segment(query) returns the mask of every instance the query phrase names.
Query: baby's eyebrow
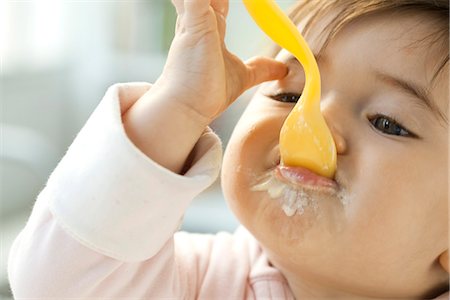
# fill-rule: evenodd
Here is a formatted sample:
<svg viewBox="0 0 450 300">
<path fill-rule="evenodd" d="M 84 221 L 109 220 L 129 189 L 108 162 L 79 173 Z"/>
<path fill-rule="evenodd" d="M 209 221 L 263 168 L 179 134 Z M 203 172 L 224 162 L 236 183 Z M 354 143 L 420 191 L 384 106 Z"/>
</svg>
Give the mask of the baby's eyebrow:
<svg viewBox="0 0 450 300">
<path fill-rule="evenodd" d="M 301 65 L 301 64 L 296 57 L 291 54 L 290 53 L 286 61 L 285 62 L 286 65 L 294 64 Z M 318 55 L 320 54 L 313 53 L 313 54 L 315 58 L 317 63 L 319 63 L 319 61 L 322 65 L 326 62 L 326 58 L 322 55 Z"/>
<path fill-rule="evenodd" d="M 448 120 L 447 118 L 432 99 L 429 96 L 428 90 L 418 84 L 399 78 L 393 76 L 376 70 L 375 74 L 377 79 L 385 83 L 398 89 L 404 93 L 408 94 L 412 96 L 417 99 L 421 100 L 420 103 L 432 111 L 439 118 L 441 118 L 448 126 Z"/>
</svg>

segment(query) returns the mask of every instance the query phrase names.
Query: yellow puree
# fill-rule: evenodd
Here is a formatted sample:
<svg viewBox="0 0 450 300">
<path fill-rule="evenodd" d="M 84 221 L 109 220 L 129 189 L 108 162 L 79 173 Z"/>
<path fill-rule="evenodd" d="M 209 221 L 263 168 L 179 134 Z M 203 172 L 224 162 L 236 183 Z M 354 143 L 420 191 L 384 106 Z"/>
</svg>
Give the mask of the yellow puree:
<svg viewBox="0 0 450 300">
<path fill-rule="evenodd" d="M 274 0 L 242 0 L 250 14 L 261 29 L 279 45 L 293 54 L 303 66 L 306 80 L 301 97 L 285 121 L 280 133 L 280 147 L 281 161 L 283 165 L 305 167 L 318 174 L 329 178 L 333 178 L 336 168 L 336 147 L 330 131 L 320 111 L 321 85 L 320 75 L 317 63 L 314 56 L 297 28 L 281 9 Z"/>
</svg>

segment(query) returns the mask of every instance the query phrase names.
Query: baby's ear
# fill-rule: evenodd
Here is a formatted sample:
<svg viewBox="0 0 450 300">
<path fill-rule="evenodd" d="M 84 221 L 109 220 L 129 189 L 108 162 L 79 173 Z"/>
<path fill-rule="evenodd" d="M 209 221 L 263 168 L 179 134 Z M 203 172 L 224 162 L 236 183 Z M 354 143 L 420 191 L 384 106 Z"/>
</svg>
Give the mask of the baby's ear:
<svg viewBox="0 0 450 300">
<path fill-rule="evenodd" d="M 449 251 L 448 249 L 442 253 L 439 258 L 439 261 L 442 267 L 449 273 Z"/>
</svg>

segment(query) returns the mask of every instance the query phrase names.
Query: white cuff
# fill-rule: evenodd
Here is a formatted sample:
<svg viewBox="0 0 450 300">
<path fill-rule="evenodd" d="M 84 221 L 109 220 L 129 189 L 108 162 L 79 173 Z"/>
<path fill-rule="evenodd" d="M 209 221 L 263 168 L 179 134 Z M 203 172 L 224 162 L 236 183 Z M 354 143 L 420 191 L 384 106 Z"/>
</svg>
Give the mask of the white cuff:
<svg viewBox="0 0 450 300">
<path fill-rule="evenodd" d="M 118 84 L 109 88 L 105 96 L 76 138 L 50 177 L 45 188 L 39 196 L 38 201 L 48 201 L 49 209 L 64 229 L 82 244 L 96 251 L 119 260 L 130 262 L 146 260 L 156 254 L 178 228 L 184 213 L 191 200 L 215 181 L 219 173 L 222 157 L 222 148 L 220 140 L 212 131 L 206 129 L 194 149 L 194 158 L 191 168 L 182 176 L 174 173 L 162 167 L 147 157 L 128 139 L 122 124 L 120 104 L 128 99 L 119 99 L 119 95 L 128 95 L 123 89 L 133 89 L 133 84 L 122 85 Z M 142 84 L 134 84 L 142 89 Z"/>
</svg>

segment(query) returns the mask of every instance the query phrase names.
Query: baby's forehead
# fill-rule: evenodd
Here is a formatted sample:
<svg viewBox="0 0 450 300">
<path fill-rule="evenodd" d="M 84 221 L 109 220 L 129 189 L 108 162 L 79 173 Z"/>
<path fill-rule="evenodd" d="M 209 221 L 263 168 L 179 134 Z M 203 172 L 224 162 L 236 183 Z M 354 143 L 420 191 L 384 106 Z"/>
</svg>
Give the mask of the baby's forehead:
<svg viewBox="0 0 450 300">
<path fill-rule="evenodd" d="M 319 56 L 325 51 L 329 44 L 351 32 L 357 32 L 360 34 L 379 36 L 378 43 L 384 44 L 387 47 L 395 46 L 401 48 L 405 53 L 418 51 L 422 52 L 424 58 L 428 58 L 427 65 L 437 66 L 431 77 L 434 77 L 443 67 L 443 62 L 448 61 L 449 43 L 448 16 L 445 19 L 436 17 L 429 12 L 423 12 L 416 10 L 389 10 L 385 11 L 381 10 L 371 14 L 355 13 L 355 17 L 341 16 L 340 10 L 336 9 L 321 14 L 315 11 L 302 15 L 300 19 L 291 16 L 299 29 L 305 37 L 311 47 Z"/>
</svg>

